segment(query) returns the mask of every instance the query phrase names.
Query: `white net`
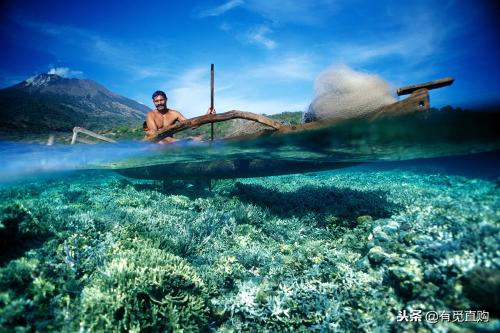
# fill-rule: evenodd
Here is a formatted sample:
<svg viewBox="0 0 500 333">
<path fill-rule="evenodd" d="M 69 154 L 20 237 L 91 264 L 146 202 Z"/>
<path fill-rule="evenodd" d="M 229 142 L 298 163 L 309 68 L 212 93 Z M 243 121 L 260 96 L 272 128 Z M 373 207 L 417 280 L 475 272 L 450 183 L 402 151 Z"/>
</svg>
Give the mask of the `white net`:
<svg viewBox="0 0 500 333">
<path fill-rule="evenodd" d="M 381 107 L 396 102 L 395 98 L 391 94 L 389 84 L 375 75 L 355 71 L 346 66 L 342 65 L 329 68 L 318 76 L 315 83 L 315 98 L 309 107 L 308 113 L 319 120 L 341 120 L 359 117 L 369 114 Z"/>
</svg>

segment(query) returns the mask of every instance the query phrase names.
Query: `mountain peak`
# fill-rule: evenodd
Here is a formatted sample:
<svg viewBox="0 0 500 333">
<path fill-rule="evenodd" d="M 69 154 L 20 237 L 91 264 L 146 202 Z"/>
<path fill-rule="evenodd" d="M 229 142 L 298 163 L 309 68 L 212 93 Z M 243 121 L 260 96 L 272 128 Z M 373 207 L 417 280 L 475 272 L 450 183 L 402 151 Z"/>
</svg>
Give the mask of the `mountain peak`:
<svg viewBox="0 0 500 333">
<path fill-rule="evenodd" d="M 15 129 L 58 130 L 70 131 L 74 126 L 80 126 L 91 129 L 107 128 L 117 125 L 124 126 L 131 125 L 135 126 L 143 122 L 146 113 L 149 109 L 145 106 L 110 91 L 95 81 L 75 78 L 66 78 L 56 74 L 43 73 L 29 78 L 13 86 L 0 90 L 0 129 Z"/>
<path fill-rule="evenodd" d="M 89 95 L 94 96 L 97 94 L 101 93 L 105 95 L 114 95 L 114 94 L 101 85 L 94 81 L 82 79 L 64 77 L 57 74 L 48 73 L 44 73 L 33 76 L 18 84 L 17 88 L 25 89 L 28 93 L 47 93 L 61 95 L 67 95 L 78 96 L 80 97 Z"/>
<path fill-rule="evenodd" d="M 31 87 L 43 87 L 47 86 L 51 83 L 54 83 L 59 81 L 63 78 L 62 77 L 56 74 L 50 74 L 42 73 L 44 74 L 39 74 L 31 77 L 24 81 L 24 86 Z"/>
</svg>

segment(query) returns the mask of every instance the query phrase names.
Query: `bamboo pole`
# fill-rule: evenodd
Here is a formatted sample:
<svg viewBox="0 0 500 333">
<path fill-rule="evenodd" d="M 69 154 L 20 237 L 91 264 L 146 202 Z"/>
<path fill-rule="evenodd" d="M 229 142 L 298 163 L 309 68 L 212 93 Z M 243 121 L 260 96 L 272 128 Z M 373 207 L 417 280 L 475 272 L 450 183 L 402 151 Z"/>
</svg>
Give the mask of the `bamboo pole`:
<svg viewBox="0 0 500 333">
<path fill-rule="evenodd" d="M 213 113 L 214 107 L 214 64 L 211 64 L 211 109 Z M 214 137 L 214 124 L 212 121 L 211 126 L 211 141 L 213 141 Z"/>
</svg>

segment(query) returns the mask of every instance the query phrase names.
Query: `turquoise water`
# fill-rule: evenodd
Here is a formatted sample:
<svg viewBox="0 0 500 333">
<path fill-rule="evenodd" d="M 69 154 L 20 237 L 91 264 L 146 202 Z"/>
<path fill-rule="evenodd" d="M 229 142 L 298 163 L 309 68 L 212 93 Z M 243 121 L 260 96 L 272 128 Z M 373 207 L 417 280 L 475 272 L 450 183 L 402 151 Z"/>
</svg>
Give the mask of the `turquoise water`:
<svg viewBox="0 0 500 333">
<path fill-rule="evenodd" d="M 499 329 L 500 241 L 500 160 L 497 115 L 483 115 L 475 117 L 439 114 L 429 118 L 409 118 L 373 123 L 348 123 L 306 133 L 280 137 L 270 136 L 253 141 L 193 143 L 165 146 L 130 142 L 116 145 L 44 146 L 2 142 L 0 236 L 0 331 L 124 332 L 206 331 L 223 332 L 341 332 L 494 331 Z M 337 161 L 362 163 L 354 167 L 322 172 L 245 179 L 213 180 L 211 190 L 201 182 L 176 180 L 165 185 L 158 181 L 131 179 L 115 174 L 114 169 L 151 165 L 200 162 L 236 158 L 265 158 L 310 161 Z M 426 320 L 425 315 L 434 311 L 440 315 L 438 324 Z M 413 314 L 415 321 L 397 320 L 402 313 Z"/>
<path fill-rule="evenodd" d="M 496 150 L 500 149 L 500 113 L 488 112 L 435 112 L 428 114 L 413 114 L 391 118 L 383 118 L 377 121 L 349 121 L 321 127 L 317 129 L 282 135 L 265 134 L 257 139 L 247 140 L 218 140 L 211 142 L 184 141 L 167 145 L 154 145 L 142 142 L 122 142 L 118 144 L 74 145 L 60 145 L 50 146 L 0 142 L 0 153 L 3 159 L 0 169 L 0 181 L 10 181 L 27 176 L 69 170 L 108 169 L 121 169 L 179 163 L 208 162 L 222 160 L 251 159 L 284 160 L 320 162 L 348 162 L 363 163 L 381 161 L 395 161 L 469 154 Z"/>
</svg>

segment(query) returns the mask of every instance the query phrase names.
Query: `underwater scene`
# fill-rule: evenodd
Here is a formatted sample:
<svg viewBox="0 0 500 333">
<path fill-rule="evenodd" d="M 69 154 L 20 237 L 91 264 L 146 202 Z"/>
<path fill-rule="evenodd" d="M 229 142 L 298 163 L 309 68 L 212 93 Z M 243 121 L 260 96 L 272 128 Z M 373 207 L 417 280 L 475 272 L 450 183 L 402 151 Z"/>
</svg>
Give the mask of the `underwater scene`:
<svg viewBox="0 0 500 333">
<path fill-rule="evenodd" d="M 446 0 L 393 1 L 286 0 L 132 1 L 45 1 L 26 0 L 0 2 L 0 333 L 283 333 L 500 333 L 500 56 L 499 1 Z"/>
<path fill-rule="evenodd" d="M 45 145 L 3 141 L 0 145 L 2 160 L 0 171 L 0 332 L 495 332 L 500 330 L 500 146 L 499 113 L 477 112 L 431 112 L 424 117 L 414 114 L 377 121 L 348 121 L 290 135 L 265 135 L 249 140 L 216 140 L 212 142 L 180 142 L 168 145 L 134 142 L 88 145 Z M 262 176 L 251 173 L 257 167 Z"/>
</svg>

